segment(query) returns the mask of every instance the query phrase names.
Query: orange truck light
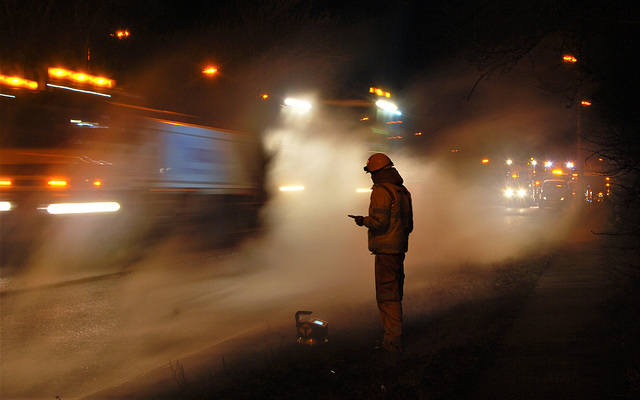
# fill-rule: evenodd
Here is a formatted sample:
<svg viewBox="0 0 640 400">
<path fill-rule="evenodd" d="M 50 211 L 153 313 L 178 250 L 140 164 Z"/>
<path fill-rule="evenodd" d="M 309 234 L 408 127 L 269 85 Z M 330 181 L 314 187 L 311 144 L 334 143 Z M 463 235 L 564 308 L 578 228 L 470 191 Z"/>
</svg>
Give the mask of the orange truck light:
<svg viewBox="0 0 640 400">
<path fill-rule="evenodd" d="M 38 86 L 37 82 L 25 79 L 19 77 L 2 75 L 0 73 L 0 85 L 4 85 L 9 86 L 16 88 L 22 88 L 32 90 L 37 90 Z"/>
<path fill-rule="evenodd" d="M 384 91 L 381 89 L 373 87 L 369 87 L 369 92 L 375 94 L 380 97 L 390 98 L 391 96 L 392 95 L 388 92 Z"/>
<path fill-rule="evenodd" d="M 91 84 L 98 87 L 105 88 L 112 88 L 115 84 L 114 80 L 105 77 L 95 76 L 79 72 L 58 68 L 49 68 L 48 71 L 49 78 L 69 81 L 78 84 Z"/>
<path fill-rule="evenodd" d="M 11 180 L 3 179 L 1 180 L 0 181 L 0 186 L 12 186 L 12 182 Z"/>
<path fill-rule="evenodd" d="M 56 179 L 52 179 L 47 182 L 48 185 L 52 187 L 63 187 L 67 185 L 67 182 L 64 180 Z"/>
</svg>

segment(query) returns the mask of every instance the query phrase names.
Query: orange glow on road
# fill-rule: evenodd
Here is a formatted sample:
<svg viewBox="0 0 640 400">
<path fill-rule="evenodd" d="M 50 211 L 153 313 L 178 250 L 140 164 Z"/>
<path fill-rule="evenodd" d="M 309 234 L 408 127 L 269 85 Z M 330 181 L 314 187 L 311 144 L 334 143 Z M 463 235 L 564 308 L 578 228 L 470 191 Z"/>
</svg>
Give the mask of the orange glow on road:
<svg viewBox="0 0 640 400">
<path fill-rule="evenodd" d="M 0 186 L 10 186 L 12 185 L 12 181 L 10 180 L 0 180 Z"/>
</svg>

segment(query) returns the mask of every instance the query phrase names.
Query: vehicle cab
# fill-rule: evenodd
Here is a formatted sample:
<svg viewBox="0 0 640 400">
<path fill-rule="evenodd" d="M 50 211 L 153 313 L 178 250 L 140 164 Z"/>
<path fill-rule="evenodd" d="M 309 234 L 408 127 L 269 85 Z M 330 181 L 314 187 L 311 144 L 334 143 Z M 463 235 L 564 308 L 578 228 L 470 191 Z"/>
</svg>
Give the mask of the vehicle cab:
<svg viewBox="0 0 640 400">
<path fill-rule="evenodd" d="M 568 183 L 566 180 L 554 179 L 544 180 L 542 184 L 539 205 L 539 209 L 550 208 L 557 208 L 564 209 L 570 200 L 571 198 L 571 191 Z"/>
</svg>

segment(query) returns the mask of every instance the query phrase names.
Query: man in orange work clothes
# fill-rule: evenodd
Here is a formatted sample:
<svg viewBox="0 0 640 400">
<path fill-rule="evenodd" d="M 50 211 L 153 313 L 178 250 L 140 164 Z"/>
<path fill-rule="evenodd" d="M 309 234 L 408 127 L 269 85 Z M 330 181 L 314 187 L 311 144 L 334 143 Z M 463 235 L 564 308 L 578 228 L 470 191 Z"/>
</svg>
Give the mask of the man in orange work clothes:
<svg viewBox="0 0 640 400">
<path fill-rule="evenodd" d="M 376 153 L 369 158 L 364 170 L 372 175 L 373 186 L 370 201 L 368 216 L 348 215 L 355 220 L 357 226 L 364 226 L 368 228 L 368 248 L 375 256 L 375 274 L 376 298 L 384 331 L 382 347 L 386 350 L 394 352 L 402 352 L 402 305 L 404 278 L 404 264 L 405 254 L 408 249 L 408 238 L 413 229 L 413 219 L 411 195 L 403 184 L 403 180 L 389 157 L 381 153 Z"/>
</svg>

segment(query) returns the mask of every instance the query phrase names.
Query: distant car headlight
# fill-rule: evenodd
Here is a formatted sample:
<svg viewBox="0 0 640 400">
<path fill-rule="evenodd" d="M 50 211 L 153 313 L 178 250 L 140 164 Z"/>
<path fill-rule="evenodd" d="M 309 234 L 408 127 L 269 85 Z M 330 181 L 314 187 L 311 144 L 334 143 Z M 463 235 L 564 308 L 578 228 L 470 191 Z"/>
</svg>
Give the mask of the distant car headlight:
<svg viewBox="0 0 640 400">
<path fill-rule="evenodd" d="M 524 189 L 519 189 L 518 192 L 518 196 L 521 197 L 525 197 L 526 195 L 526 190 Z"/>
<path fill-rule="evenodd" d="M 10 202 L 4 201 L 0 201 L 0 212 L 3 211 L 9 211 L 12 209 L 12 205 Z"/>
<path fill-rule="evenodd" d="M 511 189 L 506 189 L 504 192 L 505 196 L 508 198 L 509 198 L 513 197 L 514 193 L 515 192 Z"/>
</svg>

